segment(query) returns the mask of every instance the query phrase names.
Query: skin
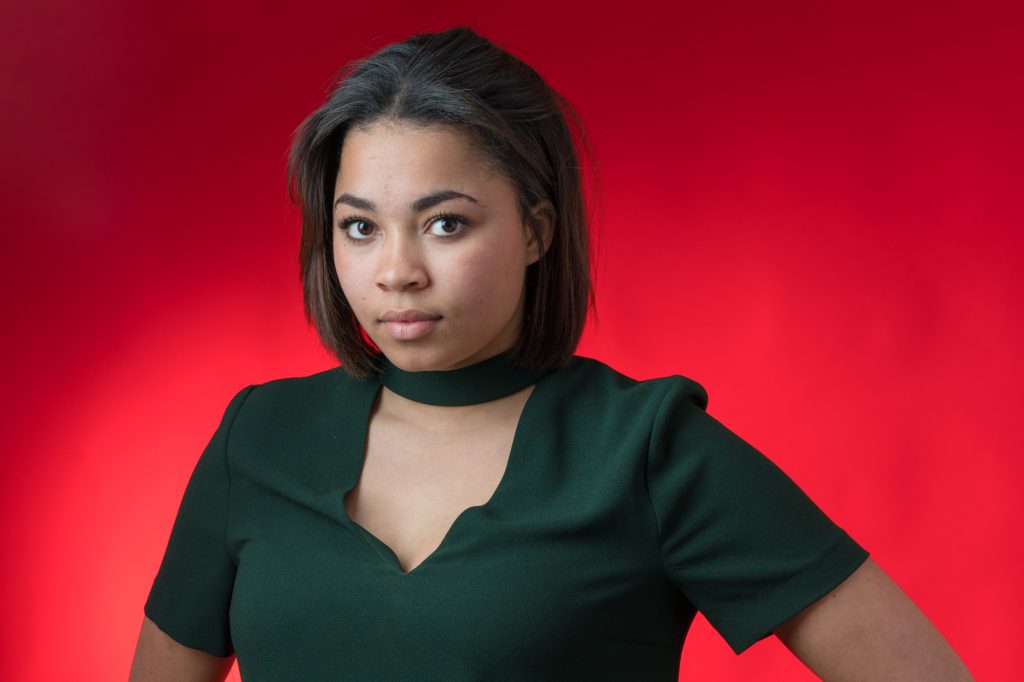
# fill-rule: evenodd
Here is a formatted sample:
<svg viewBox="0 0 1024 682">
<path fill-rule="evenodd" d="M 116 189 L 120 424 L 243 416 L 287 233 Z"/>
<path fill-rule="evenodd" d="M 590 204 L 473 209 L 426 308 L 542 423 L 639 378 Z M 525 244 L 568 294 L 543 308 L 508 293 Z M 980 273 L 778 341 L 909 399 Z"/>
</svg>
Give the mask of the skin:
<svg viewBox="0 0 1024 682">
<path fill-rule="evenodd" d="M 344 141 L 335 186 L 333 254 L 338 280 L 361 326 L 393 364 L 406 371 L 447 370 L 468 366 L 511 348 L 521 333 L 524 312 L 526 268 L 540 258 L 540 246 L 519 215 L 515 187 L 509 179 L 490 170 L 483 155 L 464 134 L 451 128 L 388 122 L 349 131 Z M 399 405 L 406 418 L 436 430 L 438 423 L 478 428 L 492 411 L 493 405 L 437 406 L 407 401 L 384 389 L 385 407 Z M 428 335 L 412 340 L 395 338 L 379 319 L 386 311 L 414 308 L 443 317 Z M 442 189 L 452 189 L 476 199 L 452 198 L 420 211 L 411 210 L 412 201 Z M 554 222 L 553 205 L 545 200 L 530 210 L 549 246 Z M 344 194 L 371 201 L 376 210 L 359 209 L 340 199 Z M 452 213 L 465 221 L 434 217 L 440 212 Z M 355 217 L 343 229 L 338 222 Z"/>
<path fill-rule="evenodd" d="M 829 682 L 863 682 L 885 680 L 947 682 L 974 681 L 973 677 L 954 650 L 935 627 L 891 578 L 870 556 L 856 571 L 826 596 L 801 611 L 775 630 L 776 637 L 798 658 L 820 678 Z"/>
<path fill-rule="evenodd" d="M 510 349 L 521 332 L 524 311 L 526 268 L 540 257 L 540 246 L 519 216 L 514 185 L 506 178 L 488 171 L 484 158 L 463 134 L 448 128 L 385 124 L 348 132 L 342 151 L 334 198 L 346 193 L 371 201 L 378 210 L 368 211 L 343 204 L 337 205 L 335 220 L 357 213 L 363 221 L 346 230 L 355 237 L 368 236 L 362 243 L 349 242 L 338 227 L 334 227 L 333 256 L 342 287 L 358 319 L 373 340 L 396 366 L 409 371 L 456 369 Z M 236 657 L 219 657 L 179 644 L 144 616 L 128 682 L 223 682 Z M 450 407 L 421 404 L 383 389 L 378 410 L 417 432 L 453 436 L 483 432 L 515 417 L 527 391 L 491 403 Z M 417 308 L 444 318 L 426 337 L 415 340 L 394 339 L 378 319 L 386 310 Z M 451 199 L 414 213 L 409 207 L 413 200 L 442 188 L 454 189 L 478 200 Z M 555 217 L 550 202 L 540 202 L 530 211 L 549 246 Z M 441 211 L 456 214 L 467 222 L 430 218 Z"/>
<path fill-rule="evenodd" d="M 526 267 L 539 258 L 539 245 L 519 218 L 514 187 L 507 179 L 489 172 L 478 150 L 458 132 L 448 128 L 415 126 L 399 122 L 349 131 L 342 149 L 334 196 L 349 194 L 373 202 L 375 211 L 338 203 L 334 217 L 333 257 L 340 284 L 364 330 L 396 366 L 409 371 L 462 368 L 512 347 L 522 328 Z M 900 681 L 954 682 L 974 679 L 947 641 L 889 576 L 870 558 L 833 591 L 777 627 L 774 634 L 807 667 L 827 682 Z M 234 662 L 234 656 L 221 658 L 178 644 L 145 617 L 129 677 L 130 682 L 222 682 Z M 458 437 L 510 418 L 509 400 L 457 407 L 424 405 L 383 390 L 381 394 L 381 413 L 403 420 L 409 427 Z M 386 310 L 416 308 L 444 317 L 428 335 L 416 340 L 395 339 L 378 319 Z M 411 201 L 446 187 L 473 196 L 477 201 L 455 198 L 417 212 L 410 209 Z M 545 201 L 532 209 L 549 244 L 554 217 L 551 205 Z M 440 211 L 455 213 L 467 222 L 432 218 Z M 337 222 L 352 215 L 359 218 L 343 230 Z M 356 242 L 345 239 L 345 232 L 364 240 Z"/>
<path fill-rule="evenodd" d="M 182 645 L 165 633 L 148 617 L 144 617 L 129 675 L 129 682 L 221 682 L 225 680 L 235 660 L 235 656 L 217 657 L 203 651 Z"/>
</svg>

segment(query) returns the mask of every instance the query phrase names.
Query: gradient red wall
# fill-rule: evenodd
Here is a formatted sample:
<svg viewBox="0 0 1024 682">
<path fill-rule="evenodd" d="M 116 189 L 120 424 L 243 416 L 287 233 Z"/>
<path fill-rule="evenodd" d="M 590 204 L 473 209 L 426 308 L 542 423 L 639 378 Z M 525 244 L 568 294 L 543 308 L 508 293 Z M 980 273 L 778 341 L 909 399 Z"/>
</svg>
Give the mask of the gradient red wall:
<svg viewBox="0 0 1024 682">
<path fill-rule="evenodd" d="M 231 395 L 243 385 L 334 366 L 303 321 L 297 270 L 298 221 L 285 196 L 284 165 L 290 133 L 319 102 L 341 64 L 418 31 L 468 24 L 525 59 L 577 106 L 594 141 L 601 176 L 600 257 L 595 265 L 600 317 L 578 349 L 640 379 L 679 373 L 700 381 L 710 392 L 709 411 L 774 460 L 871 553 L 949 639 L 979 680 L 1010 679 L 1018 666 L 1022 460 L 1022 132 L 1021 14 L 1008 3 L 688 2 L 610 7 L 525 2 L 487 11 L 481 2 L 252 4 L 60 1 L 3 7 L 2 207 L 6 377 L 3 456 L 2 677 L 19 680 L 125 680 L 148 593 L 189 473 Z M 684 680 L 815 680 L 774 637 L 737 658 L 699 615 L 682 654 Z"/>
</svg>

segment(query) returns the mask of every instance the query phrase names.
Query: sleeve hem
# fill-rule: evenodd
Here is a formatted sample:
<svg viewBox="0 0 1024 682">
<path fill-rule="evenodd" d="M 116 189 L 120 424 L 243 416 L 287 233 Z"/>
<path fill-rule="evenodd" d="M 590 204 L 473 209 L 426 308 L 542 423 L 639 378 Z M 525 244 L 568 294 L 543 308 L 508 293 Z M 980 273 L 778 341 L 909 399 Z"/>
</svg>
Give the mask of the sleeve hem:
<svg viewBox="0 0 1024 682">
<path fill-rule="evenodd" d="M 169 628 L 162 622 L 155 617 L 147 600 L 143 608 L 145 616 L 156 625 L 158 629 L 177 643 L 182 646 L 200 651 L 219 658 L 231 658 L 235 656 L 235 652 L 232 646 L 224 648 L 215 646 L 211 647 L 197 640 L 190 639 L 187 635 L 177 631 L 173 628 Z"/>
<path fill-rule="evenodd" d="M 760 595 L 756 606 L 750 610 L 764 615 L 760 623 L 737 622 L 728 635 L 721 634 L 735 654 L 740 654 L 754 644 L 772 634 L 774 629 L 805 608 L 825 596 L 848 577 L 867 560 L 870 554 L 840 528 L 840 534 L 814 565 L 780 585 Z"/>
</svg>

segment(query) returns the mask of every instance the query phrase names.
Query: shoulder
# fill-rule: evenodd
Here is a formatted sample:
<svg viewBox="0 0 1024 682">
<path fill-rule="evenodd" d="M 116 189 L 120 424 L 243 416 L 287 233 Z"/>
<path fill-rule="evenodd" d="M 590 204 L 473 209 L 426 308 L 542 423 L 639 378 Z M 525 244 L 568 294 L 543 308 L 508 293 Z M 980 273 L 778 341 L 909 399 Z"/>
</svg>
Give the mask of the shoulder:
<svg viewBox="0 0 1024 682">
<path fill-rule="evenodd" d="M 593 388 L 618 400 L 631 400 L 635 399 L 660 401 L 669 398 L 683 398 L 693 400 L 703 407 L 707 407 L 707 393 L 704 387 L 696 380 L 682 374 L 664 375 L 646 379 L 637 379 L 626 374 L 600 360 L 576 354 L 564 372 L 570 382 Z"/>
<path fill-rule="evenodd" d="M 708 405 L 708 395 L 702 384 L 686 375 L 674 374 L 642 379 L 632 377 L 600 360 L 575 354 L 569 364 L 559 372 L 557 382 L 562 390 L 613 409 L 625 409 L 658 412 L 662 404 L 681 401 L 694 403 L 704 410 Z"/>
<path fill-rule="evenodd" d="M 295 457 L 296 450 L 312 451 L 329 446 L 330 442 L 353 428 L 351 415 L 360 412 L 372 399 L 377 386 L 377 381 L 360 381 L 350 376 L 340 366 L 306 375 L 282 377 L 251 384 L 239 391 L 234 400 L 237 404 L 228 427 L 230 457 L 237 466 L 244 462 L 283 462 Z"/>
<path fill-rule="evenodd" d="M 276 378 L 247 386 L 240 394 L 246 394 L 239 415 L 247 420 L 264 419 L 274 415 L 275 419 L 287 418 L 291 414 L 305 415 L 321 410 L 326 406 L 335 406 L 345 403 L 346 399 L 354 399 L 375 389 L 376 384 L 373 380 L 360 381 L 347 374 L 339 365 L 332 368 L 307 375 Z"/>
</svg>

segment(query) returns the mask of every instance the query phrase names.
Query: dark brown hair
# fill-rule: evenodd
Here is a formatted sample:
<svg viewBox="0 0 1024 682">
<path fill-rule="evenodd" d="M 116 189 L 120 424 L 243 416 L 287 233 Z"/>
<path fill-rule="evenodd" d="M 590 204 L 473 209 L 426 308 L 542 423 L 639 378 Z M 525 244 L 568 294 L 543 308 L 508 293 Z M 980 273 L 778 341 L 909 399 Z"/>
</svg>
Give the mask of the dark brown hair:
<svg viewBox="0 0 1024 682">
<path fill-rule="evenodd" d="M 531 67 L 473 30 L 460 26 L 437 33 L 422 33 L 386 46 L 370 56 L 343 66 L 324 104 L 305 119 L 294 133 L 288 163 L 288 191 L 302 215 L 300 263 L 305 313 L 323 343 L 350 375 L 365 380 L 379 371 L 381 353 L 358 322 L 340 286 L 332 259 L 332 202 L 342 143 L 348 130 L 381 121 L 403 121 L 423 125 L 445 125 L 467 133 L 495 169 L 507 177 L 516 189 L 521 216 L 541 245 L 541 258 L 527 268 L 524 330 L 509 354 L 515 364 L 544 372 L 563 367 L 573 356 L 594 301 L 590 272 L 590 239 L 579 160 L 565 114 L 573 120 L 590 159 L 594 155 L 575 109 Z M 529 209 L 542 200 L 550 200 L 556 210 L 552 240 L 547 252 Z"/>
</svg>

